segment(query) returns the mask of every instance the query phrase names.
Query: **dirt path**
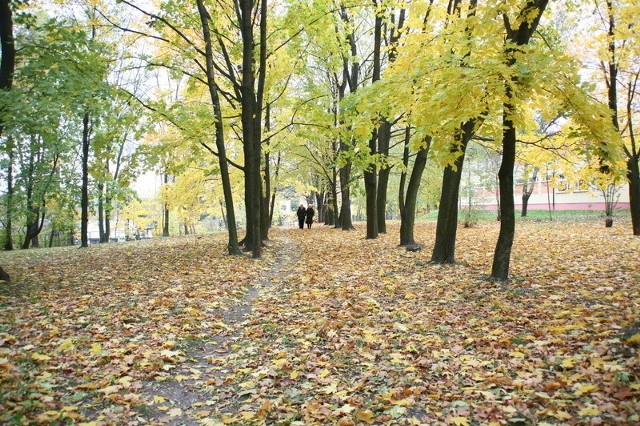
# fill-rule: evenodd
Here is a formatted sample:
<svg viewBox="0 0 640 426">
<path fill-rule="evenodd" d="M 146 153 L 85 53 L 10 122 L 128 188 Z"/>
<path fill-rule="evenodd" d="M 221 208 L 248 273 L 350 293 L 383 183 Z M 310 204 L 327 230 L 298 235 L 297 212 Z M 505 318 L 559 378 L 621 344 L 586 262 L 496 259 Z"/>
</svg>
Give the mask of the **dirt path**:
<svg viewBox="0 0 640 426">
<path fill-rule="evenodd" d="M 254 300 L 260 296 L 262 291 L 272 286 L 274 281 L 278 280 L 282 272 L 294 264 L 298 256 L 294 242 L 284 233 L 279 233 L 277 239 L 269 243 L 269 249 L 276 257 L 272 267 L 267 271 L 260 281 L 246 288 L 246 292 L 240 303 L 221 313 L 223 319 L 217 332 L 208 339 L 197 339 L 182 343 L 171 350 L 180 352 L 179 363 L 170 366 L 171 372 L 170 379 L 158 381 L 146 382 L 141 392 L 148 403 L 140 405 L 136 410 L 141 421 L 173 426 L 184 425 L 199 425 L 215 412 L 225 412 L 231 408 L 224 408 L 238 397 L 232 392 L 221 391 L 225 385 L 225 379 L 232 371 L 227 360 L 234 350 L 247 344 L 242 332 L 244 323 L 251 316 Z"/>
</svg>

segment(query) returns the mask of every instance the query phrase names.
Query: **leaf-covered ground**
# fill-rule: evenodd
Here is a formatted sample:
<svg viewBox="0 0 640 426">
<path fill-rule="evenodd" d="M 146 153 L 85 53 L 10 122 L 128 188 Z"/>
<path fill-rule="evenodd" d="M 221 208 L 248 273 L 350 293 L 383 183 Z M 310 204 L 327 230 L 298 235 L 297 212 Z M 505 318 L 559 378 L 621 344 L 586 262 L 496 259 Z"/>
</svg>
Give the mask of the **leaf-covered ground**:
<svg viewBox="0 0 640 426">
<path fill-rule="evenodd" d="M 79 250 L 74 248 L 4 253 L 0 262 L 15 281 L 0 288 L 0 423 L 33 424 L 257 424 L 456 424 L 638 424 L 640 420 L 640 238 L 631 236 L 629 223 L 618 222 L 608 230 L 599 222 L 519 223 L 512 258 L 513 279 L 507 285 L 487 280 L 499 224 L 487 222 L 476 228 L 458 230 L 457 266 L 436 266 L 429 263 L 435 223 L 419 224 L 415 238 L 426 246 L 421 252 L 409 252 L 397 246 L 397 226 L 377 240 L 365 240 L 362 227 L 351 233 L 319 226 L 310 230 L 274 229 L 263 260 L 224 256 L 225 235 L 126 243 Z"/>
</svg>

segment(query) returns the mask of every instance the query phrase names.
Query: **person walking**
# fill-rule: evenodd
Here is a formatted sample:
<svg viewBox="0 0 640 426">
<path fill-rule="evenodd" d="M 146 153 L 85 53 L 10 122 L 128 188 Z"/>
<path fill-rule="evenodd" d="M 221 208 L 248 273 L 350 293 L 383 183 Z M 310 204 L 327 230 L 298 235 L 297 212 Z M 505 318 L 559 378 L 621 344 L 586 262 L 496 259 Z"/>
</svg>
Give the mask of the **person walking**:
<svg viewBox="0 0 640 426">
<path fill-rule="evenodd" d="M 307 224 L 307 228 L 309 228 L 310 229 L 313 222 L 313 219 L 315 212 L 311 204 L 309 206 L 306 210 L 306 219 L 305 223 Z"/>
<path fill-rule="evenodd" d="M 298 220 L 299 228 L 302 229 L 304 228 L 305 217 L 306 215 L 306 210 L 302 204 L 301 203 L 296 213 Z"/>
</svg>

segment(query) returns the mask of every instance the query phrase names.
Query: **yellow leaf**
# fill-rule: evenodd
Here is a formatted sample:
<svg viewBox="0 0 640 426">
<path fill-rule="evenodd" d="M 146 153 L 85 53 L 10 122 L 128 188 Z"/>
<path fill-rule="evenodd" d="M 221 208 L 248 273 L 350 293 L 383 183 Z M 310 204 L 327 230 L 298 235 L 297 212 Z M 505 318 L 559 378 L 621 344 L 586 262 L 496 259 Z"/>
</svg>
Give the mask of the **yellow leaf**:
<svg viewBox="0 0 640 426">
<path fill-rule="evenodd" d="M 397 352 L 391 353 L 391 362 L 396 364 L 405 362 L 404 361 L 404 355 L 400 353 Z"/>
<path fill-rule="evenodd" d="M 590 394 L 598 389 L 597 385 L 591 384 L 584 384 L 578 386 L 575 393 L 579 396 L 584 395 Z"/>
<path fill-rule="evenodd" d="M 573 368 L 575 365 L 575 361 L 577 361 L 573 358 L 567 358 L 563 360 L 562 364 L 561 364 L 563 368 Z"/>
<path fill-rule="evenodd" d="M 98 391 L 101 392 L 107 395 L 118 392 L 118 391 L 122 389 L 122 386 L 118 385 L 113 385 L 102 388 Z"/>
<path fill-rule="evenodd" d="M 640 344 L 640 333 L 638 333 L 627 339 L 627 343 L 629 344 L 636 345 Z"/>
<path fill-rule="evenodd" d="M 36 353 L 31 354 L 32 359 L 36 361 L 47 361 L 51 359 L 51 357 L 47 355 L 43 355 L 39 353 L 35 352 Z"/>
<path fill-rule="evenodd" d="M 201 311 L 198 310 L 194 308 L 190 307 L 189 307 L 185 309 L 185 311 L 195 316 L 199 316 L 202 315 Z"/>
<path fill-rule="evenodd" d="M 512 351 L 514 352 L 510 352 L 510 356 L 513 358 L 524 358 L 525 356 L 525 354 L 521 352 L 517 351 Z"/>
<path fill-rule="evenodd" d="M 240 415 L 241 419 L 246 421 L 251 420 L 255 418 L 255 412 L 244 411 L 246 412 L 241 412 Z"/>
<path fill-rule="evenodd" d="M 102 347 L 101 344 L 97 343 L 93 343 L 90 348 L 89 351 L 91 353 L 95 355 L 99 355 L 102 351 Z"/>
<path fill-rule="evenodd" d="M 569 413 L 568 412 L 559 410 L 552 414 L 549 414 L 552 416 L 559 419 L 563 420 L 567 420 L 572 419 L 572 415 Z"/>
<path fill-rule="evenodd" d="M 355 407 L 349 404 L 346 404 L 335 411 L 338 413 L 349 414 L 355 410 Z"/>
<path fill-rule="evenodd" d="M 240 387 L 244 389 L 250 389 L 255 387 L 255 383 L 254 382 L 249 380 L 250 381 L 246 381 L 239 384 L 239 388 Z"/>
<path fill-rule="evenodd" d="M 284 366 L 288 363 L 288 360 L 284 358 L 280 358 L 282 359 L 276 359 L 271 362 L 277 367 L 280 368 Z"/>
<path fill-rule="evenodd" d="M 297 371 L 292 371 L 290 374 L 290 378 L 293 380 L 297 379 L 299 375 L 299 372 Z"/>
<path fill-rule="evenodd" d="M 356 419 L 364 422 L 369 424 L 373 423 L 374 415 L 373 411 L 367 410 L 359 410 L 355 412 L 355 415 Z"/>
<path fill-rule="evenodd" d="M 227 414 L 223 414 L 222 417 L 222 423 L 225 424 L 231 424 L 237 421 L 236 417 Z"/>
<path fill-rule="evenodd" d="M 325 393 L 326 394 L 332 394 L 337 392 L 337 384 L 338 383 L 334 382 L 329 385 L 322 388 L 321 387 L 321 392 Z"/>
<path fill-rule="evenodd" d="M 219 321 L 214 323 L 213 324 L 213 325 L 219 328 L 224 328 L 228 330 L 231 328 L 228 325 L 221 321 Z"/>
<path fill-rule="evenodd" d="M 64 341 L 58 346 L 58 350 L 63 352 L 67 352 L 73 350 L 74 348 L 74 346 L 73 339 L 69 338 Z"/>
<path fill-rule="evenodd" d="M 124 376 L 120 378 L 116 381 L 126 387 L 130 387 L 131 385 L 131 381 L 134 379 L 130 376 Z"/>
<path fill-rule="evenodd" d="M 600 412 L 598 408 L 594 405 L 589 405 L 584 408 L 580 410 L 578 414 L 581 416 L 596 416 L 600 414 Z"/>
<path fill-rule="evenodd" d="M 370 330 L 364 330 L 363 333 L 364 338 L 365 342 L 370 343 L 376 342 L 377 340 L 377 339 L 372 333 Z"/>
<path fill-rule="evenodd" d="M 166 400 L 167 399 L 162 396 L 154 395 L 153 398 L 153 402 L 156 403 L 164 403 Z"/>
<path fill-rule="evenodd" d="M 45 423 L 49 423 L 58 418 L 59 418 L 61 413 L 57 411 L 56 411 L 51 410 L 44 413 L 39 414 L 36 418 L 39 422 Z"/>
<path fill-rule="evenodd" d="M 201 419 L 207 417 L 211 414 L 211 411 L 209 410 L 202 410 L 204 411 L 199 411 L 195 413 L 195 415 L 196 417 Z"/>
<path fill-rule="evenodd" d="M 465 417 L 457 416 L 459 417 L 455 417 L 451 418 L 452 425 L 453 424 L 457 426 L 469 426 L 469 422 L 467 418 Z"/>
</svg>

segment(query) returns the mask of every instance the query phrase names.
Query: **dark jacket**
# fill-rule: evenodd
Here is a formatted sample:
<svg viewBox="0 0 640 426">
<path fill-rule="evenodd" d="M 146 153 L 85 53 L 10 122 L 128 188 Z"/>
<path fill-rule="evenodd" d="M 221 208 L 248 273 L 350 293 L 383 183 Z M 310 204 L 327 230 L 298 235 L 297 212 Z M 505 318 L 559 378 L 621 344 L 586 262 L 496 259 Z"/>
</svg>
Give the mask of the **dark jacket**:
<svg viewBox="0 0 640 426">
<path fill-rule="evenodd" d="M 306 209 L 306 223 L 309 224 L 313 223 L 313 219 L 315 212 L 313 208 L 310 207 Z"/>
</svg>

